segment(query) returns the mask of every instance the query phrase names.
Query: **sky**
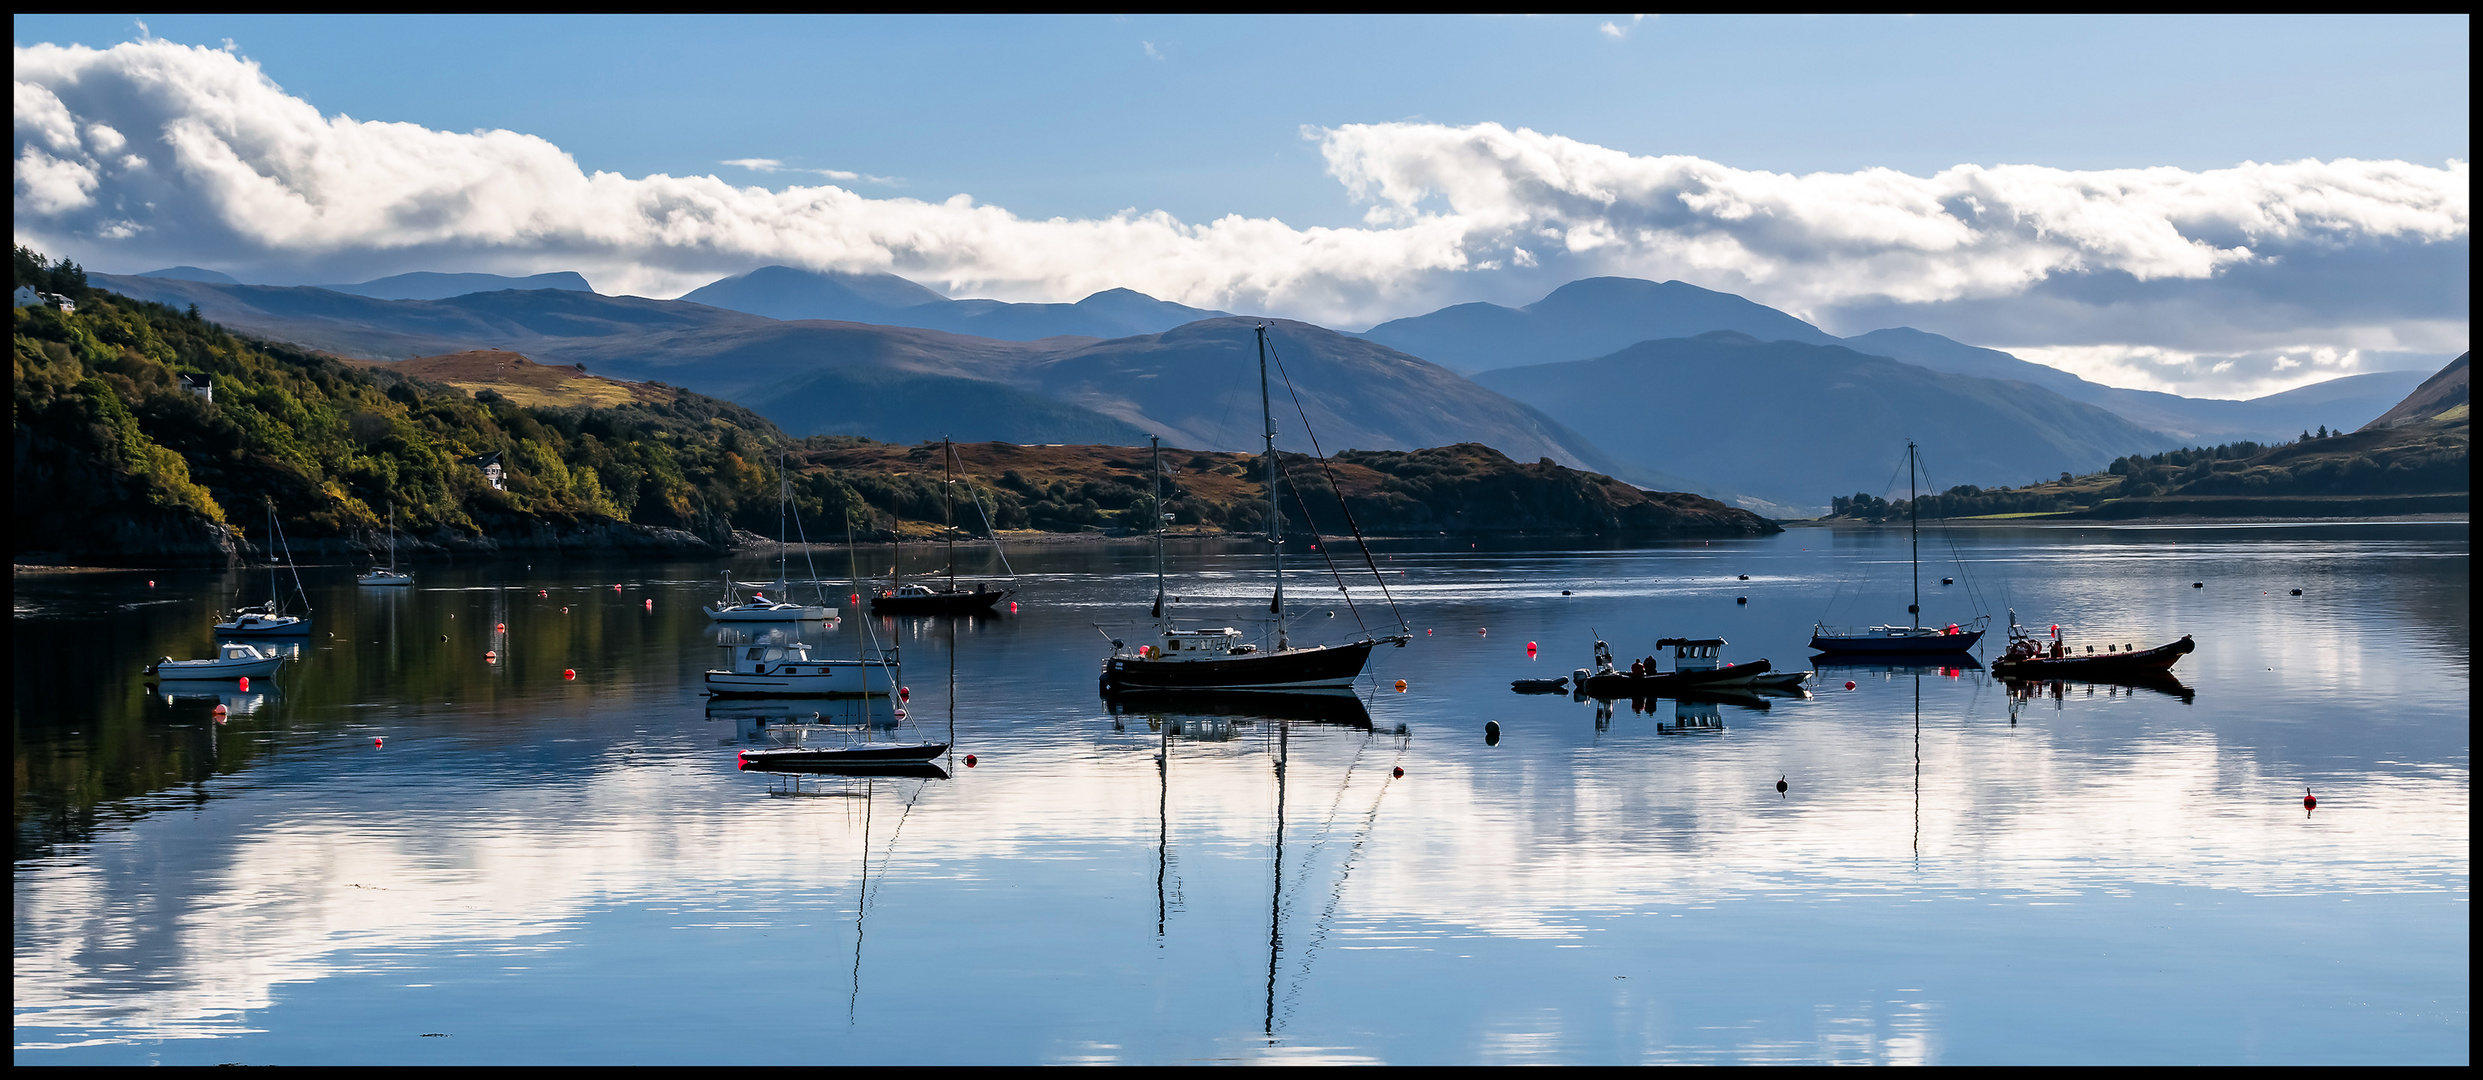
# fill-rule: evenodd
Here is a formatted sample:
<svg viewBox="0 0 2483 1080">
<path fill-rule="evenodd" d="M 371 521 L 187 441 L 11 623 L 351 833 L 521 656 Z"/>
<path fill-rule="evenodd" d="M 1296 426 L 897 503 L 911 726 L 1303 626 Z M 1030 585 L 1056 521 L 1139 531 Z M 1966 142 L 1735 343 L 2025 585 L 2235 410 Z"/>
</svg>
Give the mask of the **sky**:
<svg viewBox="0 0 2483 1080">
<path fill-rule="evenodd" d="M 2461 16 L 2229 18 L 1340 18 L 708 18 L 21 16 L 15 18 L 16 241 L 112 273 L 197 264 L 255 282 L 315 285 L 411 271 L 583 272 L 601 291 L 665 297 L 766 264 L 896 272 L 955 295 L 1063 302 L 1119 286 L 1202 307 L 1285 315 L 1350 330 L 1468 300 L 1525 305 L 1570 279 L 1606 274 L 1682 281 L 1751 297 L 1847 335 L 1908 324 L 2124 386 L 2247 397 L 2357 371 L 2429 368 L 2468 347 L 2468 20 Z"/>
</svg>

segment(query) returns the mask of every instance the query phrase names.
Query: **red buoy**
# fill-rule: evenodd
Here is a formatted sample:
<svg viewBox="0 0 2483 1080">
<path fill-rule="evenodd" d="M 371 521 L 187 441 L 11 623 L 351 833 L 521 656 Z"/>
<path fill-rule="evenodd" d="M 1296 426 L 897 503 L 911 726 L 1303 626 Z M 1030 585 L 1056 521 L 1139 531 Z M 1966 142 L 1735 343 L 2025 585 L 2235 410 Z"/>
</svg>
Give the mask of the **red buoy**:
<svg viewBox="0 0 2483 1080">
<path fill-rule="evenodd" d="M 619 584 L 615 584 L 613 587 L 613 591 L 618 592 L 622 591 L 622 586 Z"/>
<path fill-rule="evenodd" d="M 572 669 L 564 669 L 564 679 L 570 681 L 574 681 L 576 677 L 576 672 Z"/>
<path fill-rule="evenodd" d="M 910 701 L 910 688 L 906 687 L 900 686 L 898 690 L 898 694 L 900 701 Z"/>
<path fill-rule="evenodd" d="M 226 705 L 219 703 L 212 709 L 212 715 L 217 718 L 220 723 L 228 714 L 228 709 Z"/>
<path fill-rule="evenodd" d="M 1536 642 L 1531 641 L 1526 644 L 1526 651 L 1530 654 L 1537 652 L 1538 647 Z"/>
<path fill-rule="evenodd" d="M 496 651 L 492 650 L 487 650 L 485 659 L 487 663 L 496 663 L 497 657 Z"/>
<path fill-rule="evenodd" d="M 645 609 L 651 611 L 653 606 L 652 598 L 645 600 L 644 605 Z"/>
<path fill-rule="evenodd" d="M 2317 804 L 2317 800 L 2310 790 L 2306 788 L 2306 793 L 2302 802 L 2306 810 L 2315 808 Z"/>
<path fill-rule="evenodd" d="M 249 678 L 245 676 L 238 679 L 238 689 L 243 692 L 249 691 Z"/>
<path fill-rule="evenodd" d="M 1009 609 L 1013 614 L 1018 612 L 1019 608 L 1018 602 L 1010 601 Z"/>
<path fill-rule="evenodd" d="M 495 623 L 495 632 L 505 632 L 506 628 L 504 623 Z"/>
<path fill-rule="evenodd" d="M 968 768 L 976 767 L 977 762 L 976 755 L 970 754 L 965 757 L 964 762 Z"/>
<path fill-rule="evenodd" d="M 1395 767 L 1392 772 L 1393 777 L 1401 778 L 1404 774 L 1404 771 L 1402 767 Z"/>
<path fill-rule="evenodd" d="M 375 747 L 380 747 L 384 745 L 384 738 L 375 736 L 373 742 Z"/>
<path fill-rule="evenodd" d="M 153 589 L 156 585 L 154 580 L 150 579 L 148 582 L 148 587 Z"/>
<path fill-rule="evenodd" d="M 859 594 L 849 594 L 849 604 L 857 606 L 859 605 Z"/>
<path fill-rule="evenodd" d="M 569 613 L 570 609 L 566 606 L 561 607 L 561 613 L 565 614 Z"/>
<path fill-rule="evenodd" d="M 1844 684 L 1844 688 L 1849 691 L 1856 688 L 1856 682 L 1849 680 Z"/>
</svg>

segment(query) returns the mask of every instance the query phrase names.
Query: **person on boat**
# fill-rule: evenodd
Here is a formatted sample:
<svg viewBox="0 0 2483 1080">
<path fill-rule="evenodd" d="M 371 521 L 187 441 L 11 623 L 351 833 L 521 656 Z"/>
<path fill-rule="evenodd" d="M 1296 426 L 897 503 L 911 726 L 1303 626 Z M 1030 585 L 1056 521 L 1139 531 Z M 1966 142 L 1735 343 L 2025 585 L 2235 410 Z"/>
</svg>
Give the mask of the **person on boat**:
<svg viewBox="0 0 2483 1080">
<path fill-rule="evenodd" d="M 1630 672 L 1633 677 L 1642 677 L 1646 672 L 1646 666 L 1644 660 L 1634 660 Z"/>
<path fill-rule="evenodd" d="M 2050 655 L 2051 659 L 2058 660 L 2062 658 L 2063 652 L 2063 647 L 2061 642 L 2057 639 L 2051 644 Z"/>
</svg>

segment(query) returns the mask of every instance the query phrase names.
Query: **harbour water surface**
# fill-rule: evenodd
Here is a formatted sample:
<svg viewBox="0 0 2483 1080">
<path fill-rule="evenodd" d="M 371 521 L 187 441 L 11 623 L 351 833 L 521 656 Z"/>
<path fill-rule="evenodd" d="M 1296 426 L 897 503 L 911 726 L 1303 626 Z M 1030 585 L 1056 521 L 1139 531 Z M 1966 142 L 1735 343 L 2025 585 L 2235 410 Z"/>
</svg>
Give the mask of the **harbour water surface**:
<svg viewBox="0 0 2483 1080">
<path fill-rule="evenodd" d="M 317 629 L 277 676 L 168 694 L 140 673 L 155 658 L 208 656 L 219 609 L 264 598 L 264 573 L 147 572 L 21 576 L 15 581 L 15 1061 L 24 1064 L 1143 1062 L 2464 1063 L 2469 1058 L 2469 537 L 2465 524 L 1976 529 L 1925 545 L 1925 619 L 2064 624 L 2074 644 L 2199 642 L 2176 670 L 2184 691 L 2075 683 L 2010 687 L 1975 665 L 1822 667 L 1807 698 L 1612 704 L 1510 693 L 1510 679 L 1568 675 L 1600 635 L 1627 658 L 1671 634 L 1728 638 L 1725 659 L 1807 669 L 1812 624 L 1903 620 L 1905 535 L 1801 528 L 1770 539 L 1621 550 L 1382 544 L 1376 558 L 1413 641 L 1378 652 L 1356 698 L 1304 706 L 1105 703 L 1095 689 L 1107 639 L 1143 629 L 1153 570 L 1139 545 L 1013 549 L 1017 611 L 968 621 L 846 618 L 808 639 L 851 649 L 864 629 L 902 648 L 907 732 L 957 744 L 940 777 L 779 777 L 738 770 L 737 750 L 824 705 L 711 703 L 699 675 L 720 658 L 704 615 L 722 565 L 537 560 L 418 566 L 415 589 L 356 588 L 350 566 L 305 569 Z M 1267 603 L 1263 559 L 1240 544 L 1173 551 L 1176 614 L 1259 631 Z M 1287 582 L 1309 642 L 1397 629 L 1368 573 L 1337 586 L 1306 556 Z"/>
</svg>

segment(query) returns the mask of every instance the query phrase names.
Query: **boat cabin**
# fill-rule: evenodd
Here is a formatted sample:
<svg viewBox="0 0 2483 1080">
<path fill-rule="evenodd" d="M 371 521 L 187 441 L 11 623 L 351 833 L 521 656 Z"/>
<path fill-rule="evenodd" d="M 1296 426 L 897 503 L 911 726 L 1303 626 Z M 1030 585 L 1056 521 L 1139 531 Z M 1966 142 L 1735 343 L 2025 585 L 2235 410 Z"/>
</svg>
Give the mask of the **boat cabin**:
<svg viewBox="0 0 2483 1080">
<path fill-rule="evenodd" d="M 1663 638 L 1656 643 L 1657 649 L 1674 648 L 1674 671 L 1712 671 L 1720 667 L 1720 648 L 1729 643 L 1722 639 Z"/>
<path fill-rule="evenodd" d="M 1150 647 L 1153 651 L 1147 659 L 1198 660 L 1256 653 L 1256 645 L 1243 643 L 1240 629 L 1224 628 L 1185 630 L 1166 630 L 1161 645 Z"/>
<path fill-rule="evenodd" d="M 779 644 L 728 645 L 724 647 L 734 651 L 733 671 L 745 674 L 795 674 L 797 667 L 816 666 L 818 674 L 826 674 L 829 661 L 812 658 L 807 644 L 795 642 Z"/>
</svg>

